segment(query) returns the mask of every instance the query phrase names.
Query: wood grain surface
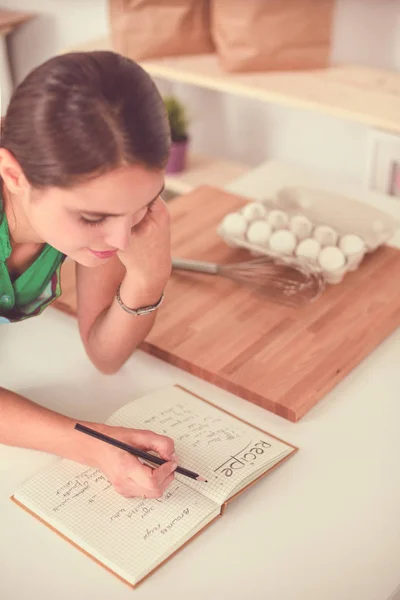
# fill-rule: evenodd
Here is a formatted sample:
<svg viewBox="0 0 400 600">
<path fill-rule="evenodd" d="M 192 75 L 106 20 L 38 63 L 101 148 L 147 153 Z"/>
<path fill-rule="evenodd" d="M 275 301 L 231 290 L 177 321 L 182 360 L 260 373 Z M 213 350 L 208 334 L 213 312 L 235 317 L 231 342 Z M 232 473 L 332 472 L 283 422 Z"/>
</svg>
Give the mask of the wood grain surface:
<svg viewBox="0 0 400 600">
<path fill-rule="evenodd" d="M 347 274 L 342 284 L 329 286 L 317 301 L 299 309 L 289 308 L 272 303 L 255 291 L 222 277 L 174 271 L 167 287 L 165 301 L 161 307 L 154 327 L 141 347 L 145 351 L 236 394 L 245 399 L 292 421 L 298 421 L 400 324 L 400 250 L 385 246 L 365 258 L 358 271 Z M 172 243 L 174 256 L 227 263 L 249 258 L 247 251 L 229 248 L 217 235 L 216 226 L 227 212 L 238 209 L 247 200 L 207 186 L 203 186 L 169 202 L 172 218 Z M 70 282 L 57 306 L 74 314 L 76 307 L 73 286 Z"/>
</svg>

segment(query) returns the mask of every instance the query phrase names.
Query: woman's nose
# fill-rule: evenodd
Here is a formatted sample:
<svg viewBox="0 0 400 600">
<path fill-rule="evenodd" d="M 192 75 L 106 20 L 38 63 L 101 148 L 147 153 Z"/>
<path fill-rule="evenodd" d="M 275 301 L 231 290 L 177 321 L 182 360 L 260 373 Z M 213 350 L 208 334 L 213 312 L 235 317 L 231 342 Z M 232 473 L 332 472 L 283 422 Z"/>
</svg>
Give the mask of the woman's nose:
<svg viewBox="0 0 400 600">
<path fill-rule="evenodd" d="M 131 234 L 131 224 L 129 220 L 123 220 L 125 221 L 115 222 L 111 231 L 109 231 L 107 236 L 105 240 L 108 245 L 118 250 L 123 251 L 129 246 Z"/>
</svg>

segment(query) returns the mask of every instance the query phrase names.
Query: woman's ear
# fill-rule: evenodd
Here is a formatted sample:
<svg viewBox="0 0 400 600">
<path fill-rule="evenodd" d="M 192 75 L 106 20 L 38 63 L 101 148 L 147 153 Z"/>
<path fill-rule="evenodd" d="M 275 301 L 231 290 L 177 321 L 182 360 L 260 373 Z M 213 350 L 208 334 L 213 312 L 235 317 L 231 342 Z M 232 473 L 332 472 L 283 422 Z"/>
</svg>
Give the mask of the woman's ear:
<svg viewBox="0 0 400 600">
<path fill-rule="evenodd" d="M 20 195 L 26 193 L 30 186 L 28 181 L 25 176 L 21 167 L 18 162 L 8 150 L 4 148 L 0 148 L 0 176 L 9 192 L 16 195 Z"/>
</svg>

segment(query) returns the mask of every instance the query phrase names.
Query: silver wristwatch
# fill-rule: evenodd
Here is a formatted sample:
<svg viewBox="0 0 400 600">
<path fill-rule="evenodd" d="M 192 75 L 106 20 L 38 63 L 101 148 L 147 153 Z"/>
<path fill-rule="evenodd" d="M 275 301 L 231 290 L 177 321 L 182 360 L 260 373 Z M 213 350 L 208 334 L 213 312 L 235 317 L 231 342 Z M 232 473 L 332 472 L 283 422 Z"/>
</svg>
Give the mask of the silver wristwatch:
<svg viewBox="0 0 400 600">
<path fill-rule="evenodd" d="M 156 304 L 137 308 L 138 309 L 133 309 L 128 307 L 122 302 L 120 294 L 120 290 L 121 284 L 117 288 L 116 294 L 116 298 L 121 307 L 127 312 L 132 315 L 137 316 L 148 314 L 156 310 L 160 306 L 163 301 L 164 297 L 164 291 Z"/>
</svg>

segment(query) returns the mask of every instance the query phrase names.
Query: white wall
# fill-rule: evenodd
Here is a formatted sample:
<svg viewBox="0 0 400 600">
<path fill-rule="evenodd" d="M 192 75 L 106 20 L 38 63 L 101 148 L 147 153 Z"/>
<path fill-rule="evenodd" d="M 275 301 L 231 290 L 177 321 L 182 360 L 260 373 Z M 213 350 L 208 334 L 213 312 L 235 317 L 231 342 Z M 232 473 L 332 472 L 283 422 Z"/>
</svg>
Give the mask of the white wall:
<svg viewBox="0 0 400 600">
<path fill-rule="evenodd" d="M 332 56 L 332 61 L 336 63 L 354 63 L 389 69 L 400 68 L 395 51 L 395 44 L 400 42 L 400 0 L 336 0 L 337 4 L 335 23 L 335 29 Z"/>
<path fill-rule="evenodd" d="M 358 124 L 295 108 L 285 107 L 217 93 L 210 90 L 202 90 L 181 84 L 171 84 L 158 81 L 161 91 L 174 90 L 188 103 L 192 122 L 193 147 L 195 151 L 224 156 L 254 166 L 270 157 L 305 166 L 356 183 L 363 182 L 367 160 L 368 128 Z M 107 16 L 107 0 L 35 0 L 35 9 L 39 17 L 21 28 L 13 37 L 10 48 L 15 79 L 19 82 L 29 70 L 56 52 L 88 40 L 106 35 L 108 29 Z M 348 62 L 400 70 L 400 0 L 337 0 L 332 57 L 334 63 Z M 2 7 L 29 10 L 32 3 L 27 0 L 1 0 Z M 248 133 L 243 133 L 245 125 Z"/>
<path fill-rule="evenodd" d="M 227 158 L 255 166 L 264 161 L 271 158 L 297 164 L 358 182 L 364 178 L 366 159 L 368 129 L 362 125 L 314 112 L 230 96 L 207 90 L 200 91 L 181 84 L 173 84 L 172 90 L 189 105 L 192 122 L 193 149 L 200 153 L 221 155 Z M 213 107 L 205 112 L 204 107 Z"/>
<path fill-rule="evenodd" d="M 398 9 L 398 13 L 394 20 L 396 33 L 393 44 L 394 50 L 393 55 L 394 53 L 394 68 L 400 72 L 400 9 Z M 400 0 L 398 0 L 398 4 L 400 7 Z"/>
<path fill-rule="evenodd" d="M 106 0 L 34 0 L 0 0 L 2 9 L 19 10 L 35 13 L 35 18 L 18 29 L 12 36 L 10 43 L 11 60 L 15 81 L 19 82 L 29 71 L 52 55 L 71 45 L 82 43 L 89 38 L 107 35 L 108 28 Z"/>
</svg>

